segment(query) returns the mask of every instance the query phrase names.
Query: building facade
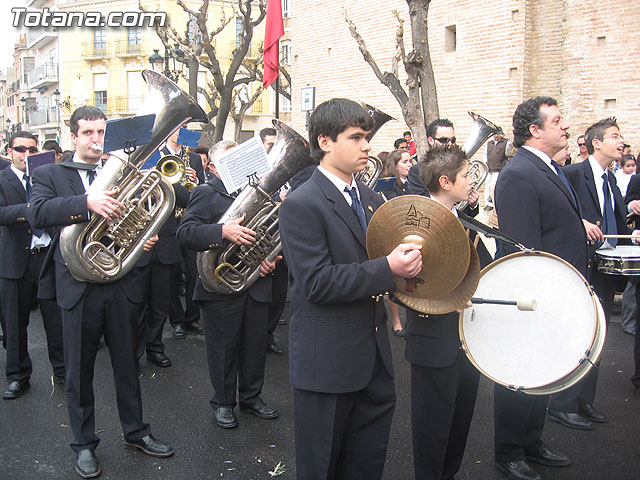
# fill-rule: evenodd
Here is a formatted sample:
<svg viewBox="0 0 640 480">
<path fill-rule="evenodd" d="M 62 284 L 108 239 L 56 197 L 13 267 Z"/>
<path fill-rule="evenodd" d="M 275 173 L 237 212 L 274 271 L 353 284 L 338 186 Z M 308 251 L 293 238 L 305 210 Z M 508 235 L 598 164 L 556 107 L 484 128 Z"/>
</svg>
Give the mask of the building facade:
<svg viewBox="0 0 640 480">
<path fill-rule="evenodd" d="M 604 117 L 615 116 L 634 153 L 640 150 L 640 83 L 636 66 L 640 64 L 640 4 L 635 0 L 491 0 L 481 2 L 470 0 L 431 0 L 428 17 L 429 45 L 436 83 L 440 116 L 449 118 L 455 123 L 457 136 L 463 141 L 472 126 L 466 111 L 478 112 L 503 128 L 508 137 L 512 136 L 511 117 L 517 104 L 534 95 L 549 95 L 556 98 L 564 115 L 571 124 L 571 152 L 578 151 L 574 141 L 589 125 Z M 404 21 L 404 42 L 407 53 L 412 50 L 408 4 L 402 0 L 337 0 L 324 6 L 309 0 L 291 0 L 292 90 L 292 124 L 299 131 L 305 131 L 306 119 L 301 91 L 307 87 L 315 87 L 316 103 L 338 96 L 365 101 L 398 119 L 385 125 L 373 140 L 373 152 L 393 149 L 393 141 L 406 129 L 399 106 L 387 88 L 378 81 L 370 67 L 363 59 L 345 21 L 345 14 L 354 22 L 382 71 L 394 71 L 395 41 L 397 22 L 394 9 Z M 401 62 L 397 71 L 402 84 L 407 80 Z"/>
</svg>

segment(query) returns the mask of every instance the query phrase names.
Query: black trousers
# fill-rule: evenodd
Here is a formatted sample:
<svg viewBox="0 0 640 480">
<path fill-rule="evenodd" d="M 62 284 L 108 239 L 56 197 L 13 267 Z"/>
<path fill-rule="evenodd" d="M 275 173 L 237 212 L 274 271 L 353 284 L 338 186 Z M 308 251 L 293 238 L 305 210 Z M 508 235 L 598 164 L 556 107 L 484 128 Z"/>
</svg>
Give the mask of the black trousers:
<svg viewBox="0 0 640 480">
<path fill-rule="evenodd" d="M 600 362 L 597 362 L 593 368 L 578 382 L 567 389 L 552 395 L 549 404 L 550 409 L 556 410 L 564 412 L 577 413 L 580 406 L 593 404 L 595 399 L 596 393 Z M 619 276 L 604 274 L 594 269 L 590 277 L 590 282 L 601 302 L 605 315 L 607 329 L 608 330 L 616 287 Z"/>
<path fill-rule="evenodd" d="M 26 270 L 22 278 L 16 279 L 0 278 L 0 295 L 3 312 L 6 319 L 6 376 L 8 382 L 29 380 L 32 373 L 32 364 L 28 350 L 28 337 L 27 333 L 31 307 L 37 296 L 38 277 L 46 254 L 46 250 L 29 256 Z M 49 359 L 55 375 L 64 379 L 65 375 L 63 348 L 63 338 L 61 312 L 57 304 L 51 300 L 38 300 L 46 336 Z"/>
<path fill-rule="evenodd" d="M 269 306 L 268 321 L 268 335 L 267 344 L 275 344 L 274 332 L 276 328 L 284 310 L 286 302 L 288 286 L 288 269 L 284 260 L 280 260 L 277 264 L 273 273 L 272 288 L 272 301 Z"/>
<path fill-rule="evenodd" d="M 413 451 L 415 480 L 440 480 L 451 479 L 458 471 L 462 462 L 475 404 L 479 380 L 479 371 L 470 363 L 465 354 L 461 351 L 452 365 L 444 368 L 433 368 L 411 363 L 411 410 Z"/>
<path fill-rule="evenodd" d="M 240 405 L 252 405 L 258 401 L 263 387 L 266 353 L 268 303 L 257 302 L 246 292 L 239 295 L 230 296 L 220 301 L 202 301 L 206 347 L 210 378 L 214 391 L 211 403 L 214 408 L 222 406 L 235 407 L 237 390 Z"/>
<path fill-rule="evenodd" d="M 304 480 L 334 479 L 339 480 L 374 480 L 382 477 L 395 402 L 395 392 L 393 379 L 385 369 L 378 353 L 372 377 L 369 383 L 363 390 L 346 393 L 326 393 L 303 390 L 294 387 L 294 421 L 297 479 Z"/>
<path fill-rule="evenodd" d="M 635 368 L 633 376 L 631 378 L 632 385 L 636 388 L 640 388 L 640 328 L 636 328 L 635 338 L 634 345 L 634 360 Z M 640 309 L 637 308 L 640 307 L 640 283 L 636 283 L 635 288 L 635 294 L 637 310 L 636 311 L 636 326 L 640 325 Z"/>
<path fill-rule="evenodd" d="M 99 443 L 99 439 L 95 432 L 95 422 L 93 380 L 95 359 L 100 338 L 104 335 L 105 341 L 109 348 L 114 377 L 118 411 L 125 439 L 130 440 L 138 440 L 150 433 L 150 426 L 142 421 L 142 403 L 137 369 L 136 346 L 136 324 L 132 306 L 117 282 L 109 284 L 89 284 L 83 296 L 77 305 L 71 309 L 62 309 L 66 373 L 66 390 L 70 424 L 74 437 L 71 446 L 76 452 L 86 448 L 95 449 Z"/>
<path fill-rule="evenodd" d="M 174 327 L 179 324 L 187 324 L 200 321 L 200 308 L 198 304 L 193 301 L 193 296 L 197 277 L 196 252 L 181 247 L 184 267 L 184 272 L 180 263 L 174 265 L 174 273 L 175 278 L 172 284 L 170 311 L 169 317 L 171 326 Z M 185 309 L 183 309 L 180 301 L 178 288 L 179 282 L 179 276 L 184 273 L 185 279 Z"/>
<path fill-rule="evenodd" d="M 143 303 L 135 305 L 135 316 L 137 320 L 137 357 L 141 358 L 145 351 L 152 353 L 162 353 L 165 349 L 162 339 L 162 332 L 169 313 L 171 294 L 173 288 L 171 284 L 174 280 L 174 266 L 160 263 L 154 250 L 152 248 L 152 256 L 149 264 L 143 267 L 137 267 L 137 277 L 139 287 L 142 291 Z"/>
<path fill-rule="evenodd" d="M 549 399 L 548 395 L 530 395 L 510 390 L 498 384 L 495 384 L 494 393 L 494 425 L 495 429 L 494 442 L 494 450 L 495 460 L 499 462 L 508 462 L 520 460 L 525 460 L 525 451 L 536 444 L 540 440 L 546 417 L 546 410 Z"/>
</svg>

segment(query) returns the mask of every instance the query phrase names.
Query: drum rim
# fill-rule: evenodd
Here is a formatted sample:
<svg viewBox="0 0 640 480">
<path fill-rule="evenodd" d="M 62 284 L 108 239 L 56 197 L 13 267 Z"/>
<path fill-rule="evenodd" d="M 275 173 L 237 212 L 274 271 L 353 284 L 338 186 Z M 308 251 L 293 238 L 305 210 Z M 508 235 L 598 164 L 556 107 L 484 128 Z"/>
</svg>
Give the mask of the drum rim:
<svg viewBox="0 0 640 480">
<path fill-rule="evenodd" d="M 571 269 L 578 275 L 585 285 L 590 295 L 594 312 L 594 318 L 596 319 L 589 346 L 589 351 L 592 352 L 598 333 L 598 312 L 596 303 L 597 297 L 591 286 L 579 270 L 562 258 L 549 252 L 538 250 L 526 250 L 511 253 L 492 262 L 481 270 L 478 285 L 484 276 L 488 271 L 506 260 L 518 257 L 534 256 L 547 257 L 557 260 L 563 263 Z M 487 378 L 492 381 L 511 390 L 518 391 L 525 393 L 542 395 L 548 393 L 538 393 L 530 390 L 545 388 L 560 380 L 560 378 L 546 384 L 533 386 L 509 385 L 502 381 L 497 379 L 490 375 L 482 368 L 478 364 L 470 352 L 464 333 L 464 317 L 465 309 L 459 313 L 458 328 L 461 347 L 467 358 L 475 368 Z M 585 361 L 590 360 L 586 354 L 577 361 L 576 365 L 561 378 L 565 378 L 575 371 Z"/>
</svg>

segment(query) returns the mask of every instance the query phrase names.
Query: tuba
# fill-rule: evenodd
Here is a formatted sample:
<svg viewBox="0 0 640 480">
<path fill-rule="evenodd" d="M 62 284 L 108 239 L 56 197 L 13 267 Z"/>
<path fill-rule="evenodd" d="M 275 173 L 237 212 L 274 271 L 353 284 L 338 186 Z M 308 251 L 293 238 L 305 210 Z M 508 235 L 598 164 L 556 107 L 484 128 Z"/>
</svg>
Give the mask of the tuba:
<svg viewBox="0 0 640 480">
<path fill-rule="evenodd" d="M 224 223 L 244 215 L 244 226 L 256 232 L 255 242 L 250 245 L 237 245 L 231 242 L 226 242 L 224 247 L 197 253 L 197 267 L 205 290 L 216 293 L 225 294 L 239 293 L 250 287 L 260 276 L 259 266 L 263 260 L 273 261 L 281 250 L 278 214 L 279 203 L 275 202 L 272 197 L 280 188 L 297 173 L 306 167 L 317 163 L 310 158 L 308 142 L 292 129 L 279 120 L 272 120 L 277 135 L 275 144 L 268 155 L 275 167 L 260 180 L 252 178 L 217 223 Z"/>
<path fill-rule="evenodd" d="M 156 113 L 151 142 L 131 151 L 125 150 L 128 156 L 112 154 L 86 193 L 100 192 L 115 187 L 119 190 L 115 198 L 125 204 L 125 211 L 116 219 L 108 220 L 94 213 L 88 223 L 75 224 L 63 228 L 60 237 L 61 253 L 71 273 L 77 280 L 95 283 L 106 283 L 116 281 L 128 273 L 135 265 L 143 250 L 145 242 L 159 231 L 165 221 L 173 211 L 175 200 L 173 188 L 156 169 L 140 170 L 142 166 L 168 137 L 185 121 L 207 121 L 206 115 L 195 100 L 164 76 L 147 69 L 141 73 L 148 85 L 148 94 L 140 114 Z"/>
<path fill-rule="evenodd" d="M 505 136 L 502 128 L 497 126 L 484 117 L 473 112 L 467 112 L 473 121 L 472 127 L 470 132 L 462 147 L 465 154 L 470 159 L 485 142 L 492 136 L 498 134 Z M 471 161 L 469 169 L 470 182 L 473 189 L 479 189 L 486 179 L 489 173 L 487 164 L 482 161 Z M 456 204 L 456 208 L 460 211 L 467 207 L 468 201 L 463 201 Z"/>
<path fill-rule="evenodd" d="M 370 188 L 374 188 L 377 181 L 384 168 L 382 161 L 377 156 L 369 156 L 366 168 L 355 175 L 355 179 L 362 182 Z M 366 103 L 362 102 L 360 103 L 367 111 L 373 119 L 374 125 L 367 137 L 367 140 L 370 141 L 380 128 L 388 121 L 394 119 L 393 117 Z"/>
</svg>

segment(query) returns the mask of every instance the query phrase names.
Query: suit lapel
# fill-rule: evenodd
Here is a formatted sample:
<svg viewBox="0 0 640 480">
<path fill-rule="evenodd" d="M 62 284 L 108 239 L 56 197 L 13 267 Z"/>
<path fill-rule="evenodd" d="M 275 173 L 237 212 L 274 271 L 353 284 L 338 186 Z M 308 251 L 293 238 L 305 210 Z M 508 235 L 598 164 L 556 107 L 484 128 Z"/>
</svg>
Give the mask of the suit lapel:
<svg viewBox="0 0 640 480">
<path fill-rule="evenodd" d="M 582 162 L 584 174 L 585 184 L 594 204 L 596 211 L 600 212 L 600 216 L 602 216 L 602 210 L 596 189 L 594 175 L 590 163 L 588 159 Z"/>
<path fill-rule="evenodd" d="M 79 174 L 78 170 L 70 168 L 65 168 L 64 170 L 69 181 L 71 190 L 77 195 L 82 195 L 86 193 L 84 186 Z"/>
<path fill-rule="evenodd" d="M 573 196 L 559 177 L 558 174 L 552 171 L 553 166 L 548 166 L 544 161 L 535 154 L 526 149 L 520 148 L 525 156 L 542 170 L 550 181 L 558 187 L 567 198 L 576 211 L 581 215 L 579 208 L 575 201 Z M 576 200 L 577 196 L 575 196 Z"/>
<path fill-rule="evenodd" d="M 13 188 L 15 190 L 19 200 L 21 200 L 21 203 L 26 203 L 26 193 L 25 188 L 22 183 L 10 168 L 6 170 L 6 175 L 9 183 Z"/>
<path fill-rule="evenodd" d="M 345 222 L 353 234 L 362 246 L 366 248 L 366 242 L 365 235 L 355 214 L 342 194 L 326 176 L 318 170 L 315 170 L 312 176 L 326 197 L 333 205 L 334 212 Z M 365 206 L 365 215 L 368 221 L 371 216 L 367 216 L 367 209 Z"/>
</svg>

